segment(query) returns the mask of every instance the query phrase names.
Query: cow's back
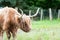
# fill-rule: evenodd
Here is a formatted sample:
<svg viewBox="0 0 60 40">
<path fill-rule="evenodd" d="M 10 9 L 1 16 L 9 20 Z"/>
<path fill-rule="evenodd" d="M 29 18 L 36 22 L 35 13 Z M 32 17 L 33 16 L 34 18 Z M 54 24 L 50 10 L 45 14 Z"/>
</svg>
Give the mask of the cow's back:
<svg viewBox="0 0 60 40">
<path fill-rule="evenodd" d="M 4 17 L 5 14 L 6 16 L 5 11 L 2 7 L 2 9 L 0 9 L 0 27 L 2 28 L 4 20 L 5 15 Z"/>
<path fill-rule="evenodd" d="M 18 13 L 15 9 L 6 7 L 1 9 L 0 10 L 0 26 L 1 26 L 3 30 L 8 29 L 8 28 L 12 23 L 14 25 L 17 24 L 16 15 Z M 14 23 L 15 23 L 16 24 L 14 24 Z"/>
</svg>

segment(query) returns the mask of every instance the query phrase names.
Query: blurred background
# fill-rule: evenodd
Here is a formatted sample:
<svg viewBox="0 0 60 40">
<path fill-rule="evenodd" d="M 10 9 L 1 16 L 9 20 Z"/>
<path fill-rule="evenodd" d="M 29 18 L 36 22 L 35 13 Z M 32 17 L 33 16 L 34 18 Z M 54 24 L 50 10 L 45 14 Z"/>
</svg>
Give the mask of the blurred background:
<svg viewBox="0 0 60 40">
<path fill-rule="evenodd" d="M 29 10 L 31 14 L 31 15 L 35 14 L 38 8 L 40 8 L 37 15 L 35 15 L 37 16 L 33 18 L 36 20 L 48 19 L 52 20 L 53 19 L 57 19 L 58 18 L 59 20 L 60 14 L 59 10 L 60 12 L 60 0 L 0 0 L 0 8 L 7 6 L 10 7 L 16 8 L 17 6 L 18 9 L 22 9 L 23 10 L 25 14 L 29 15 Z"/>
<path fill-rule="evenodd" d="M 32 30 L 30 32 L 26 33 L 22 31 L 23 30 L 18 31 L 17 36 L 17 40 L 60 40 L 60 0 L 0 0 L 0 8 L 6 7 L 6 6 L 10 7 L 17 8 L 20 13 L 21 13 L 19 9 L 22 9 L 24 13 L 24 14 L 28 15 L 32 15 L 31 16 L 35 14 L 37 14 L 33 17 L 31 17 L 31 22 Z M 6 36 L 5 38 L 6 34 L 4 37 L 4 40 L 6 40 Z"/>
</svg>

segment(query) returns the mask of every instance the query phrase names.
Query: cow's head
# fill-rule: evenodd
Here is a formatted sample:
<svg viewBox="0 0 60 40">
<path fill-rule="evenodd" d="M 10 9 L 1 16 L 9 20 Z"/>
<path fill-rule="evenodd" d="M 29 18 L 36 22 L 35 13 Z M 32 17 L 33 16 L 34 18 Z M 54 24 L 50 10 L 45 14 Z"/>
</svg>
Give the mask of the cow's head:
<svg viewBox="0 0 60 40">
<path fill-rule="evenodd" d="M 24 14 L 25 15 L 22 15 L 19 19 L 20 29 L 24 31 L 25 32 L 29 32 L 31 28 L 30 19 L 30 17 Z"/>
</svg>

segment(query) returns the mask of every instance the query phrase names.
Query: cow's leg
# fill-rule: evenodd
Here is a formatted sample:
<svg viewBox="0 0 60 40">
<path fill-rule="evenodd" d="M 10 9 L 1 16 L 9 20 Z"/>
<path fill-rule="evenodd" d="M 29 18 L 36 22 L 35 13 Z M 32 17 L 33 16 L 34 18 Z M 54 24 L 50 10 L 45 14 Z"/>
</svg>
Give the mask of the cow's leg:
<svg viewBox="0 0 60 40">
<path fill-rule="evenodd" d="M 16 35 L 17 31 L 13 29 L 11 33 L 12 33 L 13 40 L 17 40 L 16 37 Z"/>
<path fill-rule="evenodd" d="M 10 40 L 11 36 L 11 35 L 10 31 L 6 31 L 7 36 L 8 40 Z"/>
<path fill-rule="evenodd" d="M 17 40 L 16 37 L 16 33 L 14 33 L 16 32 L 12 33 L 13 40 Z"/>
<path fill-rule="evenodd" d="M 16 37 L 16 33 L 13 33 L 13 40 L 17 40 Z"/>
<path fill-rule="evenodd" d="M 3 40 L 3 32 L 4 31 L 0 30 L 0 40 Z"/>
</svg>

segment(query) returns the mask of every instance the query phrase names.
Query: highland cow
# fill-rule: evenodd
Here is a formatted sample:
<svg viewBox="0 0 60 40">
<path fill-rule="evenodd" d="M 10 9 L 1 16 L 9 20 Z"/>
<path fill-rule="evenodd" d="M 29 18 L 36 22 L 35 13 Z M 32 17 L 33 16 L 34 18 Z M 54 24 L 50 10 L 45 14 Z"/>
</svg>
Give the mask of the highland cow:
<svg viewBox="0 0 60 40">
<path fill-rule="evenodd" d="M 8 38 L 8 40 L 10 40 L 11 35 L 12 33 L 13 39 L 14 40 L 15 40 L 16 34 L 16 33 L 18 29 L 19 28 L 25 32 L 29 32 L 30 30 L 30 17 L 28 16 L 19 14 L 19 12 L 15 9 L 9 7 L 5 7 L 1 9 L 0 10 L 0 39 L 2 40 L 3 33 L 5 30 Z"/>
</svg>

